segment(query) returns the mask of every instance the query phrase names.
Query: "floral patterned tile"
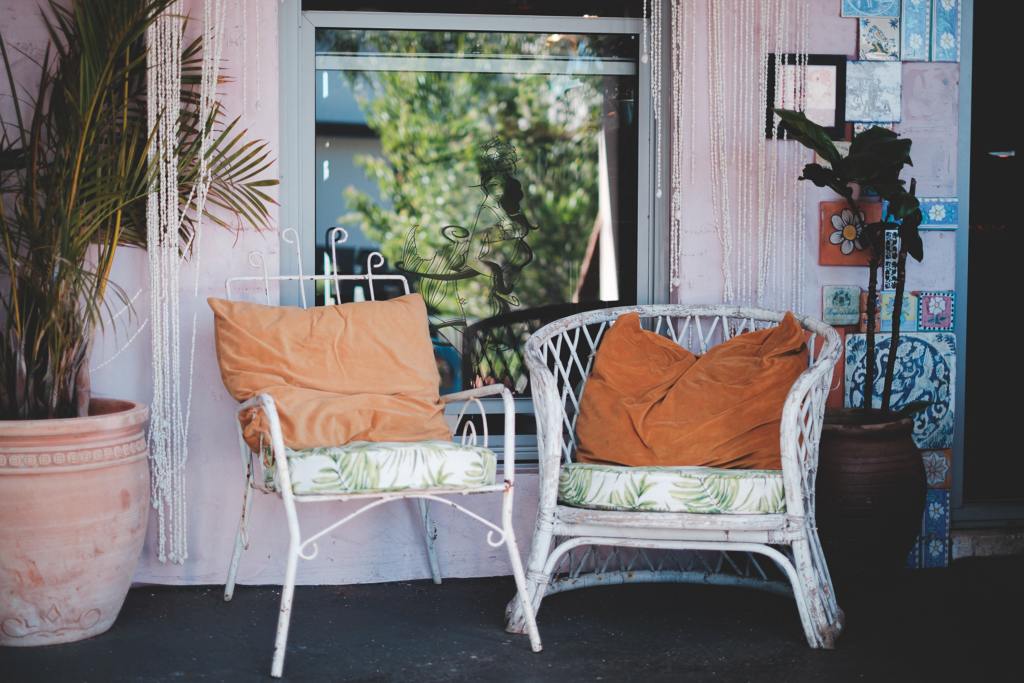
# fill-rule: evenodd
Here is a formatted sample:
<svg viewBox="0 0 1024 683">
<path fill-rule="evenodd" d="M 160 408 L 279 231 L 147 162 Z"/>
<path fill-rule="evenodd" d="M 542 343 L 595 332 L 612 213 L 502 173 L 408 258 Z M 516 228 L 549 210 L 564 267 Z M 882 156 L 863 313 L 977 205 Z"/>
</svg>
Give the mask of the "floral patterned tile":
<svg viewBox="0 0 1024 683">
<path fill-rule="evenodd" d="M 931 19 L 931 0 L 902 0 L 901 27 L 901 61 L 928 61 L 930 57 Z"/>
<path fill-rule="evenodd" d="M 918 329 L 926 331 L 951 331 L 954 327 L 955 303 L 955 291 L 949 290 L 942 291 L 925 291 L 917 292 L 918 310 L 917 317 Z"/>
<path fill-rule="evenodd" d="M 930 536 L 948 536 L 950 532 L 950 495 L 949 491 L 938 489 L 929 489 L 927 493 L 924 516 L 924 534 Z"/>
<path fill-rule="evenodd" d="M 960 62 L 961 28 L 961 0 L 932 0 L 932 19 L 931 60 L 938 62 Z"/>
<path fill-rule="evenodd" d="M 949 332 L 910 332 L 901 335 L 892 393 L 891 407 L 897 410 L 910 403 L 921 401 L 929 403 L 928 407 L 918 412 L 915 417 L 914 436 L 918 449 L 940 449 L 951 448 L 953 438 L 956 359 L 956 337 Z M 864 381 L 866 373 L 866 334 L 850 334 L 846 340 L 846 365 L 845 369 L 846 405 L 851 408 L 864 406 Z M 876 407 L 880 406 L 891 335 L 880 332 L 876 337 L 876 351 L 872 405 Z"/>
<path fill-rule="evenodd" d="M 959 222 L 959 198 L 927 198 L 919 198 L 923 218 L 921 230 L 954 230 L 958 228 Z"/>
<path fill-rule="evenodd" d="M 859 59 L 863 60 L 900 61 L 900 17 L 866 17 L 858 19 L 859 53 Z"/>
<path fill-rule="evenodd" d="M 941 450 L 928 450 L 922 451 L 922 459 L 925 471 L 927 486 L 931 489 L 942 489 L 947 490 L 951 488 L 952 468 L 952 449 L 943 449 Z"/>
<path fill-rule="evenodd" d="M 819 265 L 852 266 L 865 266 L 869 264 L 870 254 L 867 244 L 861 241 L 861 232 L 858 228 L 853 212 L 844 201 L 828 201 L 819 203 L 820 240 L 819 253 Z M 863 217 L 862 224 L 872 223 L 881 220 L 882 204 L 877 202 L 868 202 L 861 205 Z"/>
<path fill-rule="evenodd" d="M 920 540 L 922 568 L 944 568 L 949 566 L 950 539 L 948 534 L 944 536 L 932 535 L 924 535 Z"/>
</svg>

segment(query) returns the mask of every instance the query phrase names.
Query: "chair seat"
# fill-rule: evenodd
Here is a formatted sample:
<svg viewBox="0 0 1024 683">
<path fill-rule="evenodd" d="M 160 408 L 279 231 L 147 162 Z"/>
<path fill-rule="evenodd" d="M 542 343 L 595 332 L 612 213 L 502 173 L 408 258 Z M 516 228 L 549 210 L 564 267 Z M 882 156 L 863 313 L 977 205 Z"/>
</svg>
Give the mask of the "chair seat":
<svg viewBox="0 0 1024 683">
<path fill-rule="evenodd" d="M 559 481 L 558 500 L 563 505 L 599 510 L 724 514 L 759 514 L 782 513 L 786 511 L 783 477 L 781 470 L 748 470 L 682 466 L 678 467 L 631 467 L 578 463 L 562 465 Z"/>
<path fill-rule="evenodd" d="M 314 448 L 302 450 L 285 448 L 294 495 L 313 495 L 386 492 L 413 489 L 469 489 L 493 485 L 496 479 L 496 454 L 487 448 L 439 440 L 416 442 L 352 442 L 343 446 Z M 274 468 L 265 469 L 268 487 L 278 488 Z"/>
</svg>

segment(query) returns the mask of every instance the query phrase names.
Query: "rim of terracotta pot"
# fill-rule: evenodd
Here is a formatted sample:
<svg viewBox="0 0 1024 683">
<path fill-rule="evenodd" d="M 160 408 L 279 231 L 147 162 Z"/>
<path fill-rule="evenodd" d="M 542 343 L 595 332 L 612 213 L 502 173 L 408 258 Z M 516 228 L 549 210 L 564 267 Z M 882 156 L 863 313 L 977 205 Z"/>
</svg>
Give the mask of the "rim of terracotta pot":
<svg viewBox="0 0 1024 683">
<path fill-rule="evenodd" d="M 836 408 L 826 410 L 823 430 L 835 433 L 855 435 L 871 434 L 880 436 L 884 435 L 904 433 L 913 429 L 913 419 L 908 416 L 900 416 L 892 411 L 886 411 L 876 408 L 869 409 L 859 408 Z"/>
<path fill-rule="evenodd" d="M 63 435 L 79 435 L 92 431 L 105 431 L 122 428 L 129 428 L 143 424 L 148 420 L 149 412 L 148 405 L 128 400 L 105 398 L 95 398 L 90 401 L 90 415 L 82 417 L 22 420 L 0 420 L 0 438 L 30 438 L 44 434 L 48 436 Z"/>
</svg>

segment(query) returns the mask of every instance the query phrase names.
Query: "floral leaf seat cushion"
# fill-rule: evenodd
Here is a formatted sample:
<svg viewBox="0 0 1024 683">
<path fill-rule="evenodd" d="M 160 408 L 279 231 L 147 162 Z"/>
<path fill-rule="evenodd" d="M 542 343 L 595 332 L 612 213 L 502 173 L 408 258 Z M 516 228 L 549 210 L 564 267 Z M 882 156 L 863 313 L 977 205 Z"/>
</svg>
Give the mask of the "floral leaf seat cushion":
<svg viewBox="0 0 1024 683">
<path fill-rule="evenodd" d="M 688 466 L 670 467 L 651 466 L 635 467 L 582 463 L 570 463 L 562 466 L 559 479 L 558 498 L 562 505 L 601 510 L 693 513 L 700 514 L 762 514 L 783 513 L 786 509 L 782 471 L 776 470 L 744 470 Z"/>
<path fill-rule="evenodd" d="M 496 480 L 496 456 L 494 452 L 481 446 L 464 445 L 442 439 L 416 442 L 374 442 L 358 441 L 335 447 L 321 447 L 298 450 L 285 447 L 293 494 L 298 495 L 328 495 L 374 493 L 405 490 L 436 489 L 461 490 L 493 485 Z M 264 449 L 264 486 L 277 491 L 280 487 L 269 449 Z"/>
</svg>

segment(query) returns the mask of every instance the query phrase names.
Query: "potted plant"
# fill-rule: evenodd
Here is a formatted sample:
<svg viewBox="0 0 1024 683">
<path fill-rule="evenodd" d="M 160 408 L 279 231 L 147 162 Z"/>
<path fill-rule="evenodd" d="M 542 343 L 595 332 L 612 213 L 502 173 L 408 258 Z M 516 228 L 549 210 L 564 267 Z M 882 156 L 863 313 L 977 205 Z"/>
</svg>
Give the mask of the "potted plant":
<svg viewBox="0 0 1024 683">
<path fill-rule="evenodd" d="M 50 0 L 42 14 L 50 41 L 41 63 L 38 84 L 28 93 L 17 87 L 6 41 L 0 36 L 0 54 L 12 96 L 7 118 L 0 118 L 0 427 L 0 645 L 34 645 L 73 641 L 100 633 L 111 626 L 125 598 L 143 544 L 149 512 L 147 406 L 128 401 L 92 398 L 89 389 L 89 345 L 95 331 L 131 302 L 109 277 L 119 247 L 146 247 L 146 197 L 153 177 L 147 159 L 151 137 L 146 118 L 146 29 L 171 0 Z M 232 213 L 261 227 L 267 223 L 269 198 L 260 188 L 276 181 L 261 178 L 270 163 L 266 146 L 233 131 L 237 120 L 226 125 L 219 106 L 201 121 L 197 91 L 201 72 L 201 41 L 185 42 L 178 147 L 182 210 L 199 173 L 200 140 L 205 131 L 212 140 L 207 157 L 213 176 L 207 206 L 221 210 L 220 224 Z M 184 244 L 200 217 L 186 211 L 180 226 Z"/>
<path fill-rule="evenodd" d="M 923 258 L 923 243 L 919 232 L 922 216 L 912 180 L 909 189 L 899 175 L 910 162 L 911 141 L 883 128 L 873 127 L 853 137 L 847 156 L 842 156 L 824 129 L 798 111 L 776 110 L 794 139 L 817 153 L 826 164 L 807 163 L 800 178 L 830 188 L 846 200 L 854 218 L 858 244 L 869 251 L 867 308 L 866 357 L 862 391 L 864 406 L 826 412 L 821 442 L 818 484 L 818 519 L 823 541 L 839 572 L 902 566 L 919 530 L 926 492 L 923 464 L 913 438 L 912 414 L 922 406 L 914 403 L 892 410 L 893 385 L 899 346 L 907 255 L 920 262 Z M 897 231 L 899 244 L 891 332 L 883 373 L 879 373 L 876 331 L 879 268 L 884 261 L 886 231 Z M 866 194 L 879 198 L 887 208 L 880 222 L 866 223 L 861 204 Z M 881 395 L 880 406 L 874 406 L 874 395 Z"/>
</svg>

